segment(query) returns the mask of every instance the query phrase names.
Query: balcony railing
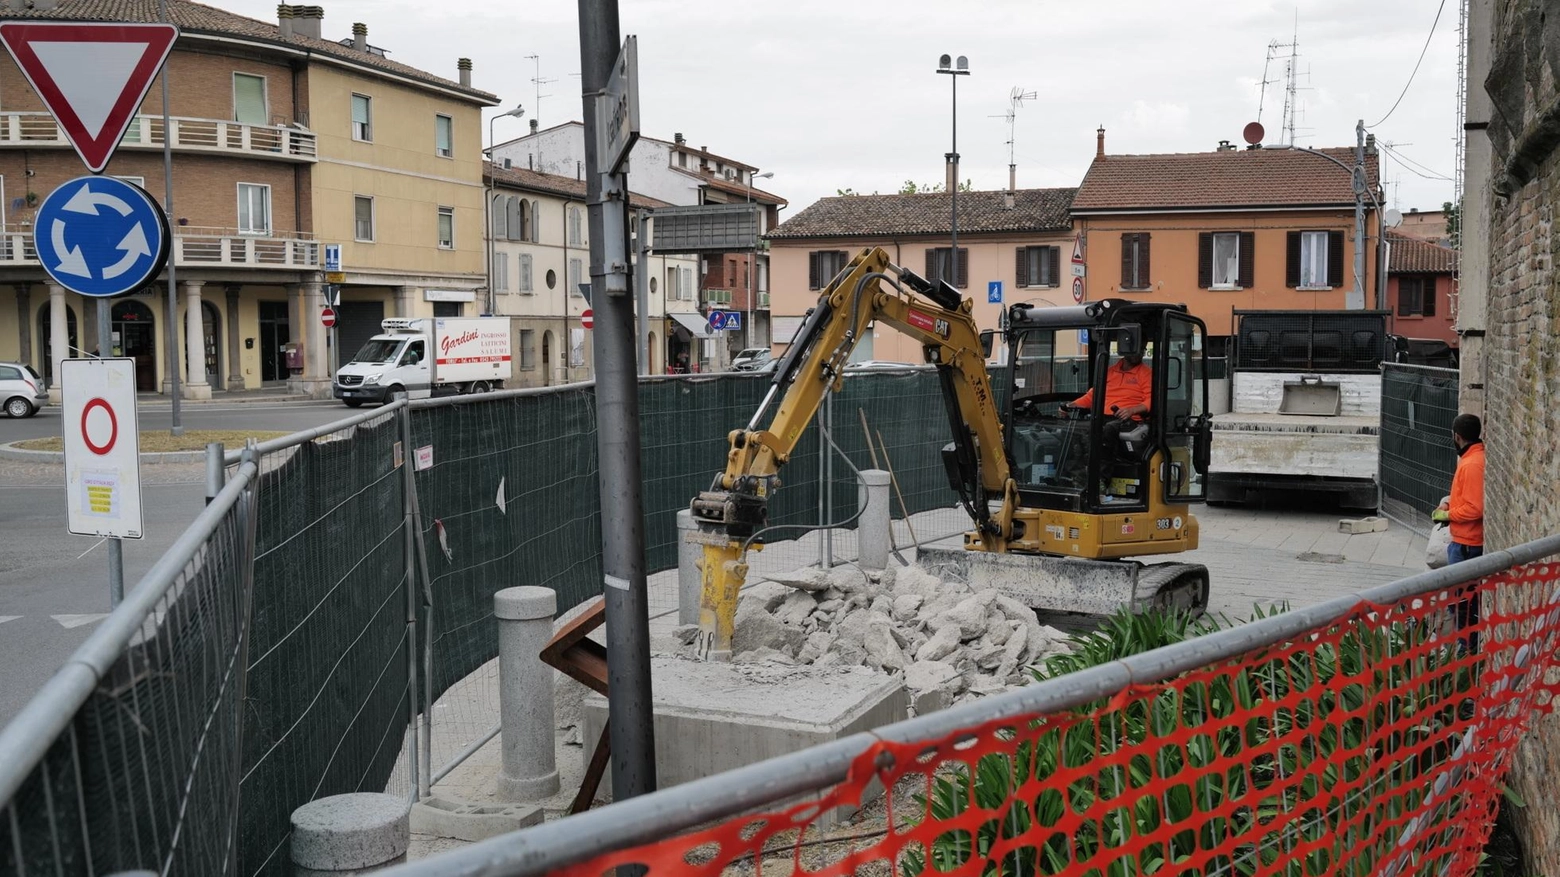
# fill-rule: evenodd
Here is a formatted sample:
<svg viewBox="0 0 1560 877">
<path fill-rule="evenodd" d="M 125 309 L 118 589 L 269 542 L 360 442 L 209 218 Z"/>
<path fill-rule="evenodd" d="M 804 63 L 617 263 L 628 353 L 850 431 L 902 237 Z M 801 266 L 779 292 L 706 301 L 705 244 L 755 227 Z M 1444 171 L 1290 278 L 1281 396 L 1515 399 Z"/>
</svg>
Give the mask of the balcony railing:
<svg viewBox="0 0 1560 877">
<path fill-rule="evenodd" d="M 316 136 L 312 131 L 284 126 L 253 125 L 232 121 L 174 117 L 169 120 L 173 150 L 240 155 L 261 159 L 301 162 L 316 162 Z M 36 148 L 50 146 L 66 147 L 70 145 L 51 114 L 31 112 L 0 113 L 0 147 Z M 161 116 L 140 115 L 133 119 L 120 144 L 121 149 L 159 149 L 163 147 L 165 130 Z"/>
<path fill-rule="evenodd" d="M 309 234 L 292 232 L 266 235 L 244 234 L 232 229 L 181 227 L 174 233 L 173 250 L 176 265 L 180 267 L 243 268 L 297 270 L 317 270 L 320 266 L 319 244 Z M 8 231 L 0 235 L 0 268 L 39 266 L 32 233 L 28 231 Z"/>
</svg>

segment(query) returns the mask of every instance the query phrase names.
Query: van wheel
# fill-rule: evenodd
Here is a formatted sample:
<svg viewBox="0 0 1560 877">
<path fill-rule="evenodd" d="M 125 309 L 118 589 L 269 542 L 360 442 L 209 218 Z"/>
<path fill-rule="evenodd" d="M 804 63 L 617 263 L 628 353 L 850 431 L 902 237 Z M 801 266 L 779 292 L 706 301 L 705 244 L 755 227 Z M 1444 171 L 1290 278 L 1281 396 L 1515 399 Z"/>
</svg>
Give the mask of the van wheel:
<svg viewBox="0 0 1560 877">
<path fill-rule="evenodd" d="M 487 393 L 492 389 L 486 381 L 476 381 L 469 384 L 468 393 L 472 394 Z"/>
<path fill-rule="evenodd" d="M 406 392 L 405 388 L 399 385 L 393 385 L 387 392 L 387 403 L 406 398 Z"/>
<path fill-rule="evenodd" d="M 21 397 L 13 397 L 6 402 L 5 410 L 8 415 L 13 418 L 24 418 L 32 416 L 35 412 L 31 404 L 25 399 Z"/>
<path fill-rule="evenodd" d="M 360 399 L 344 399 L 343 401 L 346 407 L 354 409 L 359 408 L 364 402 Z"/>
</svg>

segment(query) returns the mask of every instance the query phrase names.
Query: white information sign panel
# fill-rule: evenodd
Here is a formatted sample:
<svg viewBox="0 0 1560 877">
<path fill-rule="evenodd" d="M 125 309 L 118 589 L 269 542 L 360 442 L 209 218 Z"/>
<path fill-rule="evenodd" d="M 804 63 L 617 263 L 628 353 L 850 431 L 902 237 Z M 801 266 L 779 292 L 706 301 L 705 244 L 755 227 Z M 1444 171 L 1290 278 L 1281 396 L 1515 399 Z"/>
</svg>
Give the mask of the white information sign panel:
<svg viewBox="0 0 1560 877">
<path fill-rule="evenodd" d="M 61 363 L 63 445 L 67 484 L 68 532 L 78 535 L 142 539 L 143 535 L 143 512 L 141 500 L 134 360 L 130 358 L 68 359 Z"/>
</svg>

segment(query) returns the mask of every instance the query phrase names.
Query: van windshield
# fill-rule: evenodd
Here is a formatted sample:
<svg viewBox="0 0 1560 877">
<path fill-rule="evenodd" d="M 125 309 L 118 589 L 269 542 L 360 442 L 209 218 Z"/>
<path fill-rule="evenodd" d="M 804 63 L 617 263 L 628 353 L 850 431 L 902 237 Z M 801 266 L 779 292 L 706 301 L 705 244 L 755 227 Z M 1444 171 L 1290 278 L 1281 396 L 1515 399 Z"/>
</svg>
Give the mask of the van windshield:
<svg viewBox="0 0 1560 877">
<path fill-rule="evenodd" d="M 393 363 L 403 342 L 398 339 L 370 339 L 357 353 L 351 361 L 356 363 L 387 364 Z"/>
</svg>

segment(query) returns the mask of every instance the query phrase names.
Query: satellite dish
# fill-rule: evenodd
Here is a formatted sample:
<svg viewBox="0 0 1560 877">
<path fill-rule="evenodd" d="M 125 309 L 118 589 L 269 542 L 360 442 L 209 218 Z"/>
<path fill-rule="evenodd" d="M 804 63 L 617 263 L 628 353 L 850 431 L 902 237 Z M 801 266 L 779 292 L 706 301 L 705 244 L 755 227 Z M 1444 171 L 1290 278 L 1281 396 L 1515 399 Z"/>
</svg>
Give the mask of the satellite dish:
<svg viewBox="0 0 1560 877">
<path fill-rule="evenodd" d="M 1246 125 L 1243 130 L 1243 139 L 1249 145 L 1255 146 L 1261 143 L 1265 134 L 1265 130 L 1260 123 L 1255 121 Z"/>
<path fill-rule="evenodd" d="M 1384 221 L 1387 228 L 1398 228 L 1403 223 L 1403 214 L 1397 209 L 1393 208 L 1385 211 L 1384 216 Z"/>
</svg>

